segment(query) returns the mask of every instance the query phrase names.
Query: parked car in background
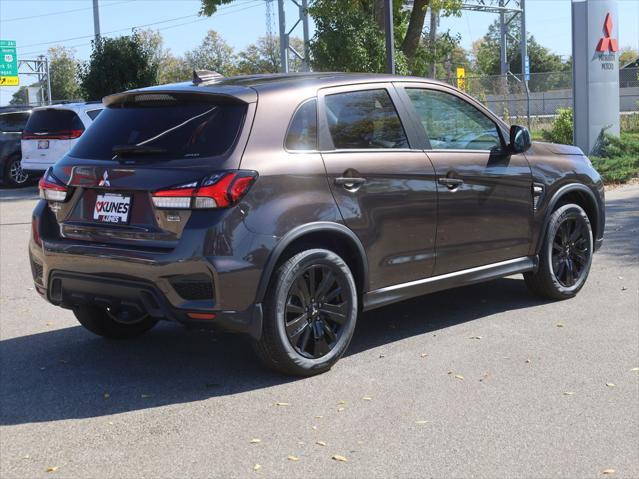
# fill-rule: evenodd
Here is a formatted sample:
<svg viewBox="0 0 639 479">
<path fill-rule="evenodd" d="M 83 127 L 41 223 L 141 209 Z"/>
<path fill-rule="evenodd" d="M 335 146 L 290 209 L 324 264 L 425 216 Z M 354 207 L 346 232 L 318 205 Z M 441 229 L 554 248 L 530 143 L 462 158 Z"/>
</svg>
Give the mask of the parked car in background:
<svg viewBox="0 0 639 479">
<path fill-rule="evenodd" d="M 74 145 L 103 109 L 102 103 L 97 102 L 65 103 L 34 108 L 22 135 L 22 167 L 28 174 L 38 177 L 49 167 L 66 154 Z"/>
<path fill-rule="evenodd" d="M 125 92 L 105 97 L 105 111 L 69 153 L 40 179 L 41 200 L 34 210 L 29 252 L 36 291 L 53 304 L 73 310 L 80 323 L 96 334 L 112 338 L 132 338 L 149 330 L 161 319 L 243 333 L 251 337 L 258 356 L 270 367 L 289 374 L 310 375 L 326 371 L 344 354 L 352 338 L 359 313 L 432 292 L 522 273 L 531 291 L 546 298 L 565 299 L 575 296 L 586 283 L 594 252 L 602 245 L 605 219 L 603 181 L 586 156 L 577 147 L 532 142 L 525 127 L 508 125 L 473 98 L 446 84 L 420 78 L 365 74 L 316 73 L 204 79 Z"/>
<path fill-rule="evenodd" d="M 31 112 L 29 108 L 8 107 L 0 108 L 0 180 L 5 187 L 17 187 L 25 185 L 29 183 L 29 177 L 22 167 L 21 160 L 21 136 Z"/>
</svg>

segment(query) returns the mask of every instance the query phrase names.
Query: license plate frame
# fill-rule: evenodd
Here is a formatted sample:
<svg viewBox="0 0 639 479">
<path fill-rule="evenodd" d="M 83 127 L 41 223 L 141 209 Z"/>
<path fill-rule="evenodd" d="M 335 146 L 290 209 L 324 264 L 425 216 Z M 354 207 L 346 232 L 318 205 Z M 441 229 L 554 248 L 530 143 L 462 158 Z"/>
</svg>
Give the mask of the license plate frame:
<svg viewBox="0 0 639 479">
<path fill-rule="evenodd" d="M 133 198 L 132 194 L 109 192 L 97 193 L 93 211 L 93 220 L 100 224 L 123 225 L 128 225 L 130 221 Z"/>
</svg>

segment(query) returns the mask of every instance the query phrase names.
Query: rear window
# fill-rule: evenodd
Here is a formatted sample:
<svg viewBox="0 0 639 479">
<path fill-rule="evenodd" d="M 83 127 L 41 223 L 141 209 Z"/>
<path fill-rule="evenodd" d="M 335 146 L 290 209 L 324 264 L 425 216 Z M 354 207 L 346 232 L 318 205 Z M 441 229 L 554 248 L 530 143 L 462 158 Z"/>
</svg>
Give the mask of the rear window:
<svg viewBox="0 0 639 479">
<path fill-rule="evenodd" d="M 29 117 L 29 113 L 7 113 L 5 114 L 0 114 L 0 132 L 22 132 L 24 128 Z"/>
<path fill-rule="evenodd" d="M 132 102 L 118 104 L 105 108 L 71 151 L 70 156 L 92 159 L 116 159 L 114 148 L 120 151 L 119 156 L 124 156 L 128 146 L 132 150 L 146 151 L 155 158 L 179 159 L 218 156 L 228 151 L 233 145 L 241 129 L 246 111 L 246 105 L 242 103 L 218 102 L 204 102 L 200 100 L 182 100 L 178 101 L 149 101 L 136 103 Z"/>
<path fill-rule="evenodd" d="M 72 110 L 60 109 L 45 109 L 43 110 L 37 110 L 32 113 L 27 123 L 25 130 L 31 133 L 51 133 L 75 130 L 84 130 L 84 125 L 76 113 Z"/>
</svg>

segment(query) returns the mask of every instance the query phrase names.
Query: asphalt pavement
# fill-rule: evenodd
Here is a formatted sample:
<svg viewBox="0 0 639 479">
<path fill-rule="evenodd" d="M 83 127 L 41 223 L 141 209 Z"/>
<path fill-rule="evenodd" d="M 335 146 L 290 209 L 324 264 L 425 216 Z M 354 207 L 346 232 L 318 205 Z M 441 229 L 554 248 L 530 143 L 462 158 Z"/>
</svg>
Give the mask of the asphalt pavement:
<svg viewBox="0 0 639 479">
<path fill-rule="evenodd" d="M 439 293 L 367 313 L 361 317 L 350 350 L 330 372 L 310 379 L 291 379 L 266 371 L 258 364 L 247 342 L 241 337 L 187 329 L 165 322 L 140 339 L 117 343 L 98 338 L 80 327 L 71 313 L 45 303 L 34 290 L 27 255 L 31 211 L 35 203 L 35 189 L 0 191 L 0 478 L 49 477 L 222 477 L 387 478 L 442 477 L 473 478 L 639 477 L 639 184 L 611 190 L 607 194 L 607 226 L 604 247 L 595 257 L 589 281 L 576 299 L 552 303 L 529 295 L 521 276 Z"/>
</svg>

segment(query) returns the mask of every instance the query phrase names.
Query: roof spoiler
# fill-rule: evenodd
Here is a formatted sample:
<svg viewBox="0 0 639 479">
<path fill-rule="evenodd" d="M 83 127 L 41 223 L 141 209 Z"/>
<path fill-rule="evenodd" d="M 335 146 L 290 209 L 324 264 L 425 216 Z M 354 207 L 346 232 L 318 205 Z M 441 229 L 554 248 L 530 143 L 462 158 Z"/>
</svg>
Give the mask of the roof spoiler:
<svg viewBox="0 0 639 479">
<path fill-rule="evenodd" d="M 197 85 L 201 83 L 219 79 L 224 78 L 224 76 L 217 72 L 208 70 L 193 70 L 193 85 Z"/>
</svg>

